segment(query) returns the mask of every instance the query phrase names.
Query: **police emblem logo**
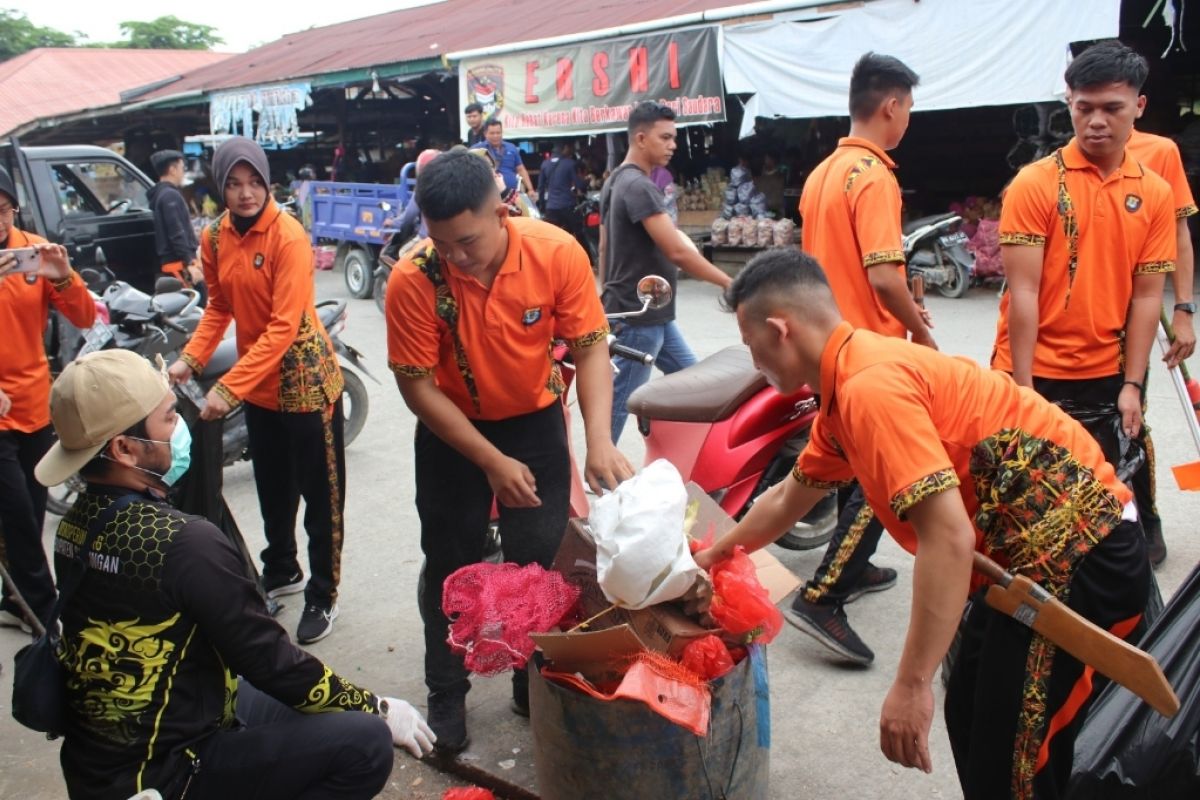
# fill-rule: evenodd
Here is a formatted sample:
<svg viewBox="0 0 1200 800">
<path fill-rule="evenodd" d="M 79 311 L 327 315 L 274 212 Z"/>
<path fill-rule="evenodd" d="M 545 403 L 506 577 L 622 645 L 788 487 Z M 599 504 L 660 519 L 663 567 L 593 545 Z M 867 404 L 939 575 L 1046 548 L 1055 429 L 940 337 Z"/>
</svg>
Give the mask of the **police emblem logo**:
<svg viewBox="0 0 1200 800">
<path fill-rule="evenodd" d="M 256 253 L 253 263 L 254 269 L 261 269 L 265 262 L 265 256 L 261 253 Z"/>
<path fill-rule="evenodd" d="M 1142 204 L 1142 199 L 1138 196 L 1134 194 L 1128 194 L 1125 199 L 1125 207 L 1127 211 L 1132 213 L 1138 211 Z"/>
<path fill-rule="evenodd" d="M 534 308 L 530 308 L 525 310 L 522 317 L 522 323 L 527 326 L 533 325 L 541 319 L 542 313 L 541 308 L 536 307 Z"/>
</svg>

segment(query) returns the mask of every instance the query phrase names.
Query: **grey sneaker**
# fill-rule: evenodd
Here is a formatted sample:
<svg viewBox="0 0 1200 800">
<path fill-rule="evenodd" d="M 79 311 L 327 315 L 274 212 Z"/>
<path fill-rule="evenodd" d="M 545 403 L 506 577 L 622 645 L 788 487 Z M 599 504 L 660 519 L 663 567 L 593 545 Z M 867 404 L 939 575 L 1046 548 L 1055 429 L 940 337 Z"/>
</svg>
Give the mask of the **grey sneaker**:
<svg viewBox="0 0 1200 800">
<path fill-rule="evenodd" d="M 897 581 L 897 573 L 895 569 L 885 567 L 883 568 L 869 564 L 858 584 L 851 590 L 844 602 L 848 603 L 853 602 L 868 593 L 884 591 L 894 586 Z"/>
<path fill-rule="evenodd" d="M 798 595 L 792 605 L 784 608 L 784 616 L 793 626 L 815 639 L 830 650 L 851 662 L 860 665 L 869 665 L 874 660 L 874 653 L 859 637 L 850 626 L 844 610 L 841 605 L 824 605 L 809 603 Z"/>
<path fill-rule="evenodd" d="M 266 597 L 272 599 L 300 592 L 305 589 L 305 580 L 302 572 L 298 571 L 291 575 L 263 575 L 261 579 L 262 587 Z"/>
<path fill-rule="evenodd" d="M 297 641 L 302 644 L 314 643 L 328 636 L 332 632 L 334 620 L 338 617 L 338 608 L 336 604 L 331 607 L 320 606 L 312 603 L 307 603 L 303 611 L 297 629 Z"/>
</svg>

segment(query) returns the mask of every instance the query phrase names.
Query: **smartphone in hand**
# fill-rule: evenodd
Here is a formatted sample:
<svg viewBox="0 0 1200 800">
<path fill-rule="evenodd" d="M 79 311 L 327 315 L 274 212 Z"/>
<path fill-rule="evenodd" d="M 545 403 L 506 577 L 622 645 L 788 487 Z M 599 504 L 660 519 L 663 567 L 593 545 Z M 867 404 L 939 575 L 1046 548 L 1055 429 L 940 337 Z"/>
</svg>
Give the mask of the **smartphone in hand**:
<svg viewBox="0 0 1200 800">
<path fill-rule="evenodd" d="M 4 274 L 31 273 L 37 273 L 42 265 L 42 255 L 35 247 L 25 247 L 10 249 L 0 249 L 0 259 L 9 254 L 15 256 L 16 264 Z"/>
</svg>

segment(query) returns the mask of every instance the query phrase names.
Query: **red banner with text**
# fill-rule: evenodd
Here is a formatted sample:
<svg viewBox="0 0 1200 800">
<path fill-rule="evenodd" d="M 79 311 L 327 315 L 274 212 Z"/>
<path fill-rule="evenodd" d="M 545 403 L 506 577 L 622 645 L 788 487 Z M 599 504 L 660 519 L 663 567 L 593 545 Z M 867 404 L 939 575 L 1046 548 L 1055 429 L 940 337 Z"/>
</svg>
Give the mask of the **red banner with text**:
<svg viewBox="0 0 1200 800">
<path fill-rule="evenodd" d="M 478 101 L 486 114 L 503 122 L 505 139 L 597 133 L 624 130 L 631 108 L 639 102 L 652 101 L 668 105 L 676 112 L 678 125 L 725 121 L 726 113 L 719 54 L 720 32 L 716 25 L 668 32 L 642 35 L 464 60 L 459 66 L 461 108 Z"/>
</svg>

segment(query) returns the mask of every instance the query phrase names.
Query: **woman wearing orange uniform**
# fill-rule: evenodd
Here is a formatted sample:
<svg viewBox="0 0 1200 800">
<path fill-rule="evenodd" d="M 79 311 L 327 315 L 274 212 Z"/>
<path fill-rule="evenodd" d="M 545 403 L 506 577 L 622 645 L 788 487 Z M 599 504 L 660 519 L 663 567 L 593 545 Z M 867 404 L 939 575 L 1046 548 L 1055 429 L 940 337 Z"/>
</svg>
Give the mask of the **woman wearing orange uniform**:
<svg viewBox="0 0 1200 800">
<path fill-rule="evenodd" d="M 342 404 L 343 379 L 329 338 L 319 320 L 314 306 L 313 258 L 306 231 L 269 197 L 270 174 L 266 156 L 258 143 L 237 136 L 220 145 L 213 158 L 213 173 L 223 190 L 227 211 L 203 232 L 200 255 L 211 298 L 194 336 L 169 374 L 179 382 L 204 369 L 232 320 L 236 322 L 238 360 L 208 394 L 202 419 L 219 419 L 244 402 L 251 457 L 268 546 L 262 553 L 264 590 L 270 598 L 305 591 L 305 605 L 297 631 L 297 641 L 307 644 L 328 636 L 337 613 L 336 599 L 342 546 L 345 473 Z M 310 578 L 306 585 L 298 562 L 294 529 L 300 496 L 305 498 Z"/>
</svg>

